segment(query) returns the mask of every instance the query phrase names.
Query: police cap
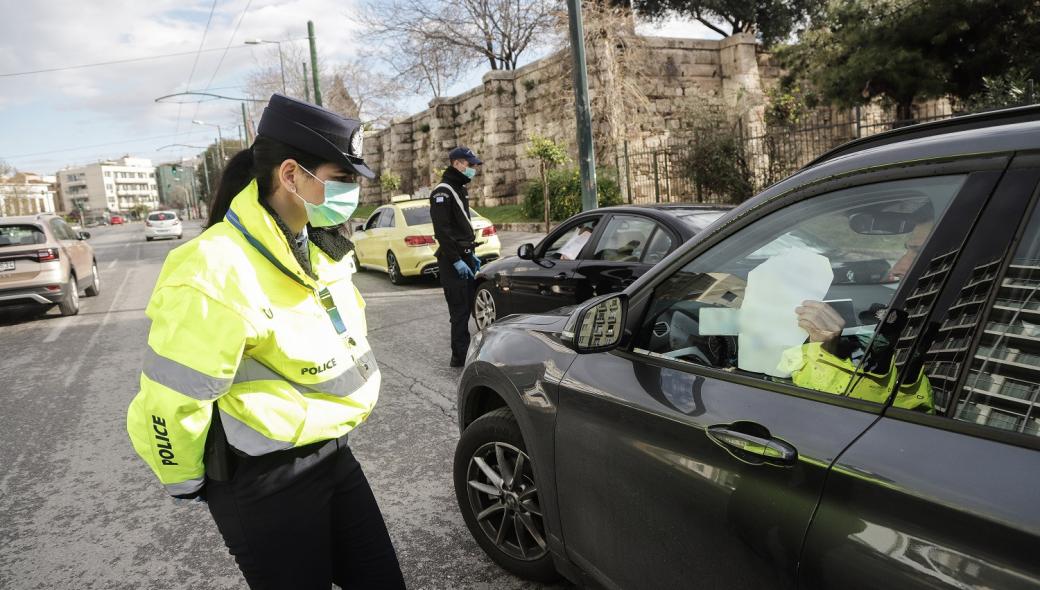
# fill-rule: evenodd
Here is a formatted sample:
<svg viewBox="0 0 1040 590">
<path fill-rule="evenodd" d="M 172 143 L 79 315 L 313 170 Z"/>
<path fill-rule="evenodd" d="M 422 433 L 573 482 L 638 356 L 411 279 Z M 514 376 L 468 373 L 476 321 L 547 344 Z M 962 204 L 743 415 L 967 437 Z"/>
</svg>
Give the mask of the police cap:
<svg viewBox="0 0 1040 590">
<path fill-rule="evenodd" d="M 333 163 L 339 164 L 347 170 L 352 170 L 369 179 L 374 178 L 375 174 L 365 163 L 362 158 L 363 128 L 360 121 L 342 116 L 321 107 L 275 93 L 264 110 L 257 129 L 258 134 L 276 140 Z"/>
<path fill-rule="evenodd" d="M 464 159 L 471 165 L 479 165 L 483 163 L 470 148 L 460 146 L 450 150 L 448 157 L 450 162 L 457 160 Z"/>
</svg>

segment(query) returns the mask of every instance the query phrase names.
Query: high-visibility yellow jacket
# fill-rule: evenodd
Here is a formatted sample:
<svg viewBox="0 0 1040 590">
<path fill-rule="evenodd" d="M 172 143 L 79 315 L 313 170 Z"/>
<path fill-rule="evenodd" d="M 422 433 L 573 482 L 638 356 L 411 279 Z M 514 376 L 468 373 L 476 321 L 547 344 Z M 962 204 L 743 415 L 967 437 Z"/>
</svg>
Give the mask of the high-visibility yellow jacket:
<svg viewBox="0 0 1040 590">
<path fill-rule="evenodd" d="M 792 372 L 792 380 L 795 385 L 818 391 L 843 395 L 882 404 L 886 402 L 897 379 L 897 372 L 892 368 L 882 375 L 859 370 L 851 360 L 840 358 L 824 350 L 821 343 L 815 342 L 791 348 L 785 351 L 780 367 Z M 933 395 L 929 380 L 922 373 L 914 380 L 900 386 L 893 401 L 893 407 L 934 413 Z"/>
<path fill-rule="evenodd" d="M 353 265 L 349 257 L 337 263 L 311 243 L 309 250 L 315 281 L 304 272 L 271 215 L 260 205 L 255 181 L 235 197 L 225 221 L 209 228 L 199 237 L 172 251 L 166 260 L 146 311 L 152 322 L 138 393 L 128 408 L 127 429 L 136 452 L 146 461 L 172 496 L 197 492 L 204 483 L 204 447 L 213 411 L 218 411 L 229 444 L 243 453 L 255 456 L 342 436 L 363 422 L 376 404 L 381 377 L 366 337 L 364 302 L 352 282 Z"/>
</svg>

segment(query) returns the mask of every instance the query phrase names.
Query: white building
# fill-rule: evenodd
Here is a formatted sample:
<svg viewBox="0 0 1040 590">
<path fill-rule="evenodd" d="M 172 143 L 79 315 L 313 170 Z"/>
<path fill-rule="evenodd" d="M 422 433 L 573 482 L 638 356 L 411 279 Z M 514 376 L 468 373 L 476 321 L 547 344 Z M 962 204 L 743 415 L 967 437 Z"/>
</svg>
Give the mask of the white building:
<svg viewBox="0 0 1040 590">
<path fill-rule="evenodd" d="M 81 203 L 84 210 L 97 213 L 104 212 L 126 212 L 139 205 L 153 209 L 159 206 L 159 197 L 156 185 L 155 171 L 150 159 L 126 157 L 113 161 L 104 161 L 80 167 L 63 169 L 58 174 L 58 180 L 67 211 L 75 211 Z"/>
<path fill-rule="evenodd" d="M 51 183 L 46 178 L 30 173 L 19 173 L 9 178 L 0 178 L 0 217 L 9 216 L 29 215 L 46 212 L 51 213 L 55 212 L 55 194 Z"/>
</svg>

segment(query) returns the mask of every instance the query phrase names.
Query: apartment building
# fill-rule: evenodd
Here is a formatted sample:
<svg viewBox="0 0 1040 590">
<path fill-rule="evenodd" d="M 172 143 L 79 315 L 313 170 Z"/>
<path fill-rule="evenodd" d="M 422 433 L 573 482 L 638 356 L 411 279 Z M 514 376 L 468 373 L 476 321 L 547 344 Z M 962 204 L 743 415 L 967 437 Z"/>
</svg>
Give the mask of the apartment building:
<svg viewBox="0 0 1040 590">
<path fill-rule="evenodd" d="M 153 209 L 159 206 L 159 199 L 154 168 L 150 159 L 125 156 L 117 160 L 103 161 L 83 166 L 61 170 L 58 174 L 58 182 L 66 210 L 71 211 L 81 208 L 86 212 L 96 214 L 129 211 L 137 206 L 143 206 Z"/>
</svg>

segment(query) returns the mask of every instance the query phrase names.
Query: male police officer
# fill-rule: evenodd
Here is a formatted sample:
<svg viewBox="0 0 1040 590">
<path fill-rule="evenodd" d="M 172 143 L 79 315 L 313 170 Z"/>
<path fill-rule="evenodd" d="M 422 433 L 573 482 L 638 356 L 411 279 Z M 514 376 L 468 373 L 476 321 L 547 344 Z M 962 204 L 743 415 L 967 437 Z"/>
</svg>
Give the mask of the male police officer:
<svg viewBox="0 0 1040 590">
<path fill-rule="evenodd" d="M 449 309 L 451 329 L 451 353 L 450 367 L 462 367 L 470 341 L 468 322 L 473 303 L 475 274 L 480 268 L 481 263 L 475 254 L 475 236 L 471 223 L 466 185 L 472 180 L 482 162 L 470 148 L 456 147 L 448 153 L 449 165 L 442 175 L 442 182 L 431 191 L 430 207 L 435 236 L 439 245 L 437 253 L 439 276 Z"/>
</svg>

